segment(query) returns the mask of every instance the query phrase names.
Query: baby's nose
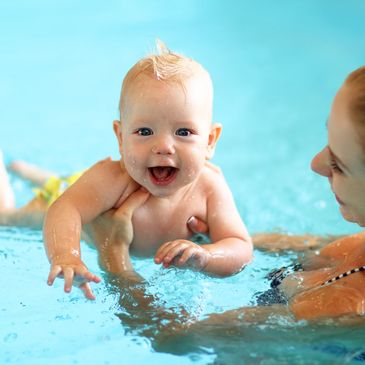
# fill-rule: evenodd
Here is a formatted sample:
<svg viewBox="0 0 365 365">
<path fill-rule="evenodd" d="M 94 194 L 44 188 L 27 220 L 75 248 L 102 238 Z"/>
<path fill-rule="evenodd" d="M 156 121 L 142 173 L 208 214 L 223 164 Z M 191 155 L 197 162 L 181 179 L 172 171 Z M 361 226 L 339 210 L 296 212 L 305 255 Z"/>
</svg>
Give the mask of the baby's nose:
<svg viewBox="0 0 365 365">
<path fill-rule="evenodd" d="M 170 138 L 158 138 L 160 139 L 156 140 L 152 148 L 152 152 L 156 154 L 160 154 L 165 155 L 173 154 L 175 152 L 173 142 Z"/>
</svg>

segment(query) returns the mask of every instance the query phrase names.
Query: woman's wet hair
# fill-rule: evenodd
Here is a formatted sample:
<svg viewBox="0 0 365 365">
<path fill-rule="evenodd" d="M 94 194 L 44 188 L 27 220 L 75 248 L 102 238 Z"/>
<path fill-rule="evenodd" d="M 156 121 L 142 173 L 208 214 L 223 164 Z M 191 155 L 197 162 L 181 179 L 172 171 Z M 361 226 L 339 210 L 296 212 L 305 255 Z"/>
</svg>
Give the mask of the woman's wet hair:
<svg viewBox="0 0 365 365">
<path fill-rule="evenodd" d="M 354 124 L 356 129 L 359 134 L 359 141 L 363 149 L 365 154 L 365 66 L 363 66 L 350 73 L 350 74 L 346 79 L 344 83 L 344 87 L 350 91 L 348 94 L 349 105 L 349 109 L 350 117 Z"/>
</svg>

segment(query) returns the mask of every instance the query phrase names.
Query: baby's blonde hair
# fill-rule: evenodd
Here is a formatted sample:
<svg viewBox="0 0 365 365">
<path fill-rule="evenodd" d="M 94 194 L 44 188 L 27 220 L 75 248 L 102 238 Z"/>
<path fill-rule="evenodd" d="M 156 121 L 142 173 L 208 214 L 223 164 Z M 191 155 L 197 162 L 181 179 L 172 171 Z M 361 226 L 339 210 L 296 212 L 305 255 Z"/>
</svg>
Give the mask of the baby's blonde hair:
<svg viewBox="0 0 365 365">
<path fill-rule="evenodd" d="M 349 111 L 351 119 L 352 120 L 359 135 L 359 140 L 362 147 L 365 153 L 365 66 L 362 66 L 351 73 L 346 79 L 344 83 L 344 87 L 349 89 L 351 92 L 348 93 L 349 97 Z"/>
<path fill-rule="evenodd" d="M 170 51 L 166 45 L 160 40 L 156 40 L 156 52 L 148 55 L 144 58 L 138 61 L 127 73 L 123 81 L 120 98 L 119 109 L 121 115 L 125 107 L 125 98 L 129 88 L 140 75 L 145 75 L 163 82 L 175 83 L 182 87 L 185 91 L 184 85 L 185 81 L 194 75 L 198 73 L 206 74 L 211 85 L 212 82 L 208 72 L 196 61 L 183 55 Z"/>
</svg>

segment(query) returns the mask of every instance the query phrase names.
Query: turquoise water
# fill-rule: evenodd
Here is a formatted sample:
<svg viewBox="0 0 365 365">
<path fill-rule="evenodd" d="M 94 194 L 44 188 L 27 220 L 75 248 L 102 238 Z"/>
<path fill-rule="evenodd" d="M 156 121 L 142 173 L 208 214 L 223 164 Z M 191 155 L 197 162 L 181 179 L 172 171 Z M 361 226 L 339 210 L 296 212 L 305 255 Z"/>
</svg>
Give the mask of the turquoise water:
<svg viewBox="0 0 365 365">
<path fill-rule="evenodd" d="M 64 174 L 83 168 L 105 156 L 117 157 L 117 147 L 112 130 L 112 120 L 118 117 L 117 108 L 121 81 L 129 67 L 153 47 L 155 38 L 159 37 L 173 49 L 197 59 L 210 71 L 215 85 L 215 120 L 223 123 L 224 129 L 214 161 L 221 166 L 231 187 L 241 214 L 251 232 L 281 230 L 297 233 L 334 234 L 356 232 L 359 228 L 342 220 L 327 182 L 311 172 L 309 166 L 313 154 L 326 143 L 325 123 L 334 93 L 349 72 L 364 63 L 363 40 L 365 36 L 363 21 L 365 3 L 361 0 L 255 1 L 154 1 L 63 2 L 45 1 L 14 1 L 0 4 L 0 93 L 2 101 L 0 111 L 0 146 L 7 160 L 21 158 Z M 95 302 L 86 302 L 77 290 L 69 296 L 63 294 L 60 281 L 52 289 L 44 285 L 48 270 L 40 232 L 0 228 L 0 364 L 112 364 L 131 361 L 137 364 L 166 362 L 176 364 L 275 364 L 358 363 L 364 350 L 363 340 L 365 332 L 362 328 L 325 326 L 291 325 L 274 321 L 261 326 L 224 324 L 220 329 L 206 328 L 201 332 L 175 338 L 157 349 L 149 339 L 119 320 L 118 295 L 112 291 L 106 281 L 95 287 L 97 298 Z M 269 287 L 264 278 L 266 272 L 289 261 L 292 256 L 281 257 L 255 252 L 255 263 L 238 275 L 223 280 L 208 278 L 194 273 L 159 269 L 148 259 L 134 261 L 137 269 L 148 281 L 151 293 L 158 294 L 169 307 L 183 307 L 198 317 L 250 304 L 254 293 Z M 13 177 L 12 182 L 20 206 L 32 196 L 30 187 Z M 103 274 L 97 264 L 95 251 L 85 246 L 82 252 L 89 268 L 98 274 Z"/>
</svg>

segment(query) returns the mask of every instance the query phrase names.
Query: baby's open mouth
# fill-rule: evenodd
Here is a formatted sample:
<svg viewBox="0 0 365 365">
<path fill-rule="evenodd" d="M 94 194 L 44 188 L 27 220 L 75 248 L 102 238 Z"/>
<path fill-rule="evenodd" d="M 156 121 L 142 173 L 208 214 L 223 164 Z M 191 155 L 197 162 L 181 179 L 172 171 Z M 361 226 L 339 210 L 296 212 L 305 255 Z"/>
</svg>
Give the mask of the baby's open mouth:
<svg viewBox="0 0 365 365">
<path fill-rule="evenodd" d="M 178 169 L 174 167 L 168 166 L 155 166 L 157 167 L 152 167 L 148 168 L 152 182 L 159 185 L 166 185 L 173 181 L 178 171 Z"/>
</svg>

